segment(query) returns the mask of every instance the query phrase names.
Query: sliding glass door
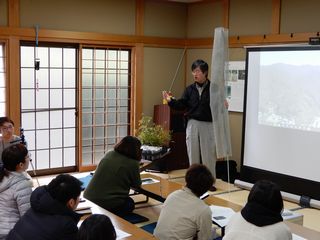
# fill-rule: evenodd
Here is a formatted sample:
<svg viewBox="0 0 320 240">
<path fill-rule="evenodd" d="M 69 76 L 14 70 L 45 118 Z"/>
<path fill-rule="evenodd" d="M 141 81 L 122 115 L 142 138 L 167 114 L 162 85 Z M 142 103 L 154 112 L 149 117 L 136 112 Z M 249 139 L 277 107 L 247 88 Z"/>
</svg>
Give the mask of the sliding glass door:
<svg viewBox="0 0 320 240">
<path fill-rule="evenodd" d="M 25 46 L 21 46 L 21 125 L 24 129 L 26 140 L 28 144 L 28 148 L 32 155 L 33 162 L 36 170 L 52 169 L 70 167 L 76 167 L 76 122 L 77 70 L 77 49 L 73 47 L 63 47 L 51 46 L 45 47 Z M 35 68 L 36 61 L 39 62 L 39 70 Z"/>
<path fill-rule="evenodd" d="M 82 107 L 81 111 L 82 115 L 82 166 L 97 165 L 107 151 L 114 147 L 115 143 L 125 136 L 129 134 L 130 130 L 130 109 L 131 73 L 130 50 L 124 49 L 96 48 L 82 48 L 82 80 L 81 89 Z"/>
</svg>

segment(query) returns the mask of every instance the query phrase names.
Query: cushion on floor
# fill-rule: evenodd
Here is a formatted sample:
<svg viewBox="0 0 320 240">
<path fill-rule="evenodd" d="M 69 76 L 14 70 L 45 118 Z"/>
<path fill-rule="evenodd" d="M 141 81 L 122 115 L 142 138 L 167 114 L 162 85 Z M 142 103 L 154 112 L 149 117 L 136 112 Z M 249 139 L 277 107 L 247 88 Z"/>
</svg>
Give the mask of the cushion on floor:
<svg viewBox="0 0 320 240">
<path fill-rule="evenodd" d="M 124 219 L 127 221 L 128 221 L 133 224 L 135 224 L 143 222 L 149 221 L 149 219 L 145 217 L 135 213 L 131 213 L 129 214 L 121 217 Z"/>
<path fill-rule="evenodd" d="M 156 226 L 157 222 L 153 222 L 153 223 L 148 224 L 141 227 L 142 229 L 152 234 L 153 234 L 154 230 Z"/>
<path fill-rule="evenodd" d="M 82 186 L 82 190 L 83 190 L 87 187 L 93 176 L 90 174 L 84 177 L 78 178 L 83 184 Z"/>
</svg>

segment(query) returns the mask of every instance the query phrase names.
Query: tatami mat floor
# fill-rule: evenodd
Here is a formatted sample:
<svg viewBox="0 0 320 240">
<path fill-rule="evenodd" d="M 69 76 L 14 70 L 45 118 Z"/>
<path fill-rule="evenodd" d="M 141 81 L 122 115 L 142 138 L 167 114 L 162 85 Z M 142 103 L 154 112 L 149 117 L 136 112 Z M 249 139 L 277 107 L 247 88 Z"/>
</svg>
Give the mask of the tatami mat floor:
<svg viewBox="0 0 320 240">
<path fill-rule="evenodd" d="M 217 191 L 209 193 L 218 197 L 240 205 L 244 205 L 246 201 L 249 191 L 241 189 L 233 185 L 223 181 L 221 179 L 217 179 L 216 184 Z M 320 210 L 307 208 L 308 209 L 300 209 L 298 204 L 286 201 L 284 201 L 284 205 L 286 209 L 298 209 L 297 211 L 304 215 L 303 220 L 303 226 L 320 232 Z M 150 223 L 156 222 L 159 216 L 162 207 L 162 203 L 153 199 L 149 198 L 148 203 L 140 203 L 136 205 L 135 212 L 148 218 L 150 218 L 148 222 L 138 224 L 136 225 L 140 227 Z M 186 170 L 184 169 L 182 170 L 178 170 L 172 171 L 168 173 L 151 173 L 163 178 L 170 179 L 170 181 L 180 182 L 183 186 L 185 182 L 184 178 Z M 49 183 L 54 176 L 55 175 L 49 176 L 42 176 L 37 178 L 40 185 L 44 185 Z M 135 195 L 133 197 L 136 202 L 142 201 L 146 199 L 146 197 L 142 195 Z M 89 175 L 88 171 L 83 173 L 71 173 L 77 177 L 83 177 Z M 38 185 L 36 180 L 34 178 L 34 186 L 37 187 Z"/>
</svg>

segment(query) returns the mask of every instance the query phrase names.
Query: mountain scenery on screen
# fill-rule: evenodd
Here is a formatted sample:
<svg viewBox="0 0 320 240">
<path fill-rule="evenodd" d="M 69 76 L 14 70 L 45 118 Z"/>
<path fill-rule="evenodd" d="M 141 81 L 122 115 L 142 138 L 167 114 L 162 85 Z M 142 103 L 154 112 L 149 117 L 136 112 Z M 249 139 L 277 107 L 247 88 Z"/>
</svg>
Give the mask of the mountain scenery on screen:
<svg viewBox="0 0 320 240">
<path fill-rule="evenodd" d="M 303 65 L 299 66 L 289 64 L 279 63 L 261 67 L 260 76 L 259 97 L 259 109 L 258 120 L 259 124 L 267 125 L 275 127 L 290 128 L 299 130 L 320 132 L 320 77 L 320 70 L 319 66 Z"/>
</svg>

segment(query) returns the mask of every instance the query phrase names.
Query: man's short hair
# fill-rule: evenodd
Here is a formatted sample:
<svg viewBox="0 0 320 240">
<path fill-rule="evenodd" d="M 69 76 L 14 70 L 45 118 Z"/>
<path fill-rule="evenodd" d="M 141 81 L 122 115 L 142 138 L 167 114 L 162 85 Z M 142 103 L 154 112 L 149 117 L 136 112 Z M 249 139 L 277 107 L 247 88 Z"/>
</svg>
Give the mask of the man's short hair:
<svg viewBox="0 0 320 240">
<path fill-rule="evenodd" d="M 206 61 L 205 63 L 205 61 L 201 59 L 198 59 L 196 60 L 192 63 L 191 68 L 192 71 L 198 67 L 199 67 L 203 74 L 204 73 L 206 76 L 207 78 L 208 72 L 209 67 L 207 63 Z"/>
<path fill-rule="evenodd" d="M 192 164 L 187 171 L 186 175 L 185 176 L 186 185 L 193 193 L 199 197 L 209 190 L 210 188 L 213 184 L 215 180 L 210 171 L 205 165 L 199 164 Z"/>
<path fill-rule="evenodd" d="M 60 174 L 55 178 L 47 185 L 47 189 L 52 198 L 53 198 L 62 203 L 65 204 L 71 199 L 75 199 L 75 200 L 80 196 L 81 190 L 82 182 L 76 178 L 68 174 Z"/>
<path fill-rule="evenodd" d="M 2 127 L 4 123 L 9 122 L 7 123 L 11 123 L 14 127 L 14 122 L 8 117 L 0 117 L 0 127 Z"/>
</svg>

